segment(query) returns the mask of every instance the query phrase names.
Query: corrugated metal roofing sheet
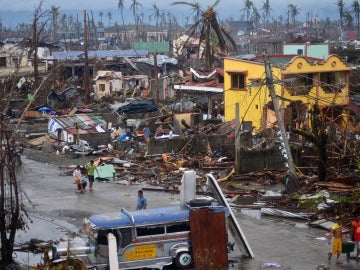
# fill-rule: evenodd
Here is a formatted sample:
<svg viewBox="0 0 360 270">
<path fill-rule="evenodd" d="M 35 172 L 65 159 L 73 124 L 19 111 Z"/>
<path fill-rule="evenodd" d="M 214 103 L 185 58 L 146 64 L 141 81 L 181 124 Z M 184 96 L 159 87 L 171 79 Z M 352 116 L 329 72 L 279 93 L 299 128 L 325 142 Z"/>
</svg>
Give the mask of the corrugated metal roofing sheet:
<svg viewBox="0 0 360 270">
<path fill-rule="evenodd" d="M 132 42 L 132 48 L 135 50 L 146 50 L 150 52 L 151 53 L 157 52 L 158 53 L 168 53 L 169 51 L 169 42 Z"/>
<path fill-rule="evenodd" d="M 89 51 L 88 53 L 88 57 L 91 58 L 102 58 L 121 57 L 147 57 L 149 53 L 147 50 L 111 50 L 105 51 Z M 79 60 L 83 58 L 84 58 L 84 51 L 68 51 L 64 52 L 53 52 L 53 58 L 59 60 Z"/>
<path fill-rule="evenodd" d="M 223 93 L 223 88 L 210 87 L 198 86 L 178 85 L 174 85 L 174 89 L 179 90 L 184 90 L 198 92 L 208 92 L 219 93 Z"/>
<path fill-rule="evenodd" d="M 63 129 L 67 131 L 70 134 L 78 134 L 97 133 L 96 127 L 97 125 L 106 124 L 106 123 L 100 116 L 84 114 L 76 114 L 78 115 L 68 116 L 60 116 L 54 118 L 55 121 L 61 125 Z M 78 128 L 76 130 L 76 124 Z"/>
<path fill-rule="evenodd" d="M 106 124 L 106 123 L 102 118 L 101 116 L 97 115 L 87 115 L 93 122 L 99 125 Z"/>
</svg>

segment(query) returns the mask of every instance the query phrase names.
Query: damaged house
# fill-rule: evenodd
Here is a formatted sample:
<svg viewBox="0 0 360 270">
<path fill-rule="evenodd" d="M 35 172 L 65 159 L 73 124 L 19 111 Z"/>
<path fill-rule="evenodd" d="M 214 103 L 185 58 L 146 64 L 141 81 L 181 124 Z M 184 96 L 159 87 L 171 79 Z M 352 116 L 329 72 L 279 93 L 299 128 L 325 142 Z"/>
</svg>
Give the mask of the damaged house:
<svg viewBox="0 0 360 270">
<path fill-rule="evenodd" d="M 33 65 L 34 53 L 31 48 L 31 40 L 27 39 L 12 38 L 12 39 L 9 38 L 0 44 L 0 67 L 3 71 L 1 76 L 8 76 L 8 72 L 12 72 L 16 69 L 18 74 L 21 76 L 26 76 L 28 73 L 33 72 Z M 40 43 L 38 48 L 37 54 L 39 59 L 44 59 L 50 57 L 51 53 L 52 46 L 50 44 Z M 47 62 L 45 61 L 39 61 L 38 66 L 39 72 L 43 73 L 47 71 Z"/>
<path fill-rule="evenodd" d="M 123 79 L 122 78 L 122 72 L 108 71 L 97 71 L 96 77 L 94 79 L 94 89 L 96 94 L 101 96 L 105 96 L 109 95 L 118 94 L 122 91 L 123 87 L 122 86 Z"/>
<path fill-rule="evenodd" d="M 51 108 L 58 109 L 70 108 L 73 107 L 78 106 L 82 104 L 84 99 L 81 94 L 81 92 L 78 88 L 70 87 L 62 91 L 58 91 L 54 90 L 50 92 L 47 98 L 47 103 Z"/>
<path fill-rule="evenodd" d="M 318 104 L 321 111 L 333 123 L 342 127 L 347 126 L 347 106 L 349 102 L 349 83 L 350 66 L 339 57 L 333 54 L 324 59 L 320 59 L 296 55 L 275 55 L 268 58 L 272 65 L 272 70 L 274 81 L 274 89 L 279 99 L 279 105 L 283 115 L 286 127 L 304 128 L 309 126 L 311 110 L 314 104 Z M 277 124 L 275 113 L 269 91 L 265 82 L 265 68 L 262 56 L 251 60 L 246 60 L 231 58 L 224 58 L 224 86 L 225 120 L 230 121 L 235 119 L 235 104 L 239 103 L 241 120 L 256 131 L 272 127 Z"/>
<path fill-rule="evenodd" d="M 60 141 L 65 142 L 69 144 L 73 144 L 82 140 L 87 141 L 90 145 L 94 146 L 95 145 L 106 144 L 110 142 L 110 131 L 108 131 L 108 127 L 109 123 L 104 120 L 102 116 L 95 114 L 74 114 L 76 115 L 56 116 L 50 117 L 48 123 L 48 132 L 49 136 Z"/>
<path fill-rule="evenodd" d="M 223 114 L 223 106 L 224 88 L 224 73 L 223 69 L 217 68 L 210 72 L 199 72 L 190 67 L 190 72 L 188 75 L 188 80 L 183 83 L 174 85 L 174 89 L 179 93 L 180 99 L 180 111 L 200 111 L 208 114 L 208 118 L 219 116 L 217 114 Z"/>
</svg>

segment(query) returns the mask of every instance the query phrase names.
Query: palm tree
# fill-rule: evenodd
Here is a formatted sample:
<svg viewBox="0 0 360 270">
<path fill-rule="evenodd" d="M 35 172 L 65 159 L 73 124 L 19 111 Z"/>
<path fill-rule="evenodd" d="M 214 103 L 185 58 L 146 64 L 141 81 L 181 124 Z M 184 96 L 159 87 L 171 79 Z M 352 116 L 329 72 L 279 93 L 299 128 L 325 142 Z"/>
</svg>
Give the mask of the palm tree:
<svg viewBox="0 0 360 270">
<path fill-rule="evenodd" d="M 359 35 L 360 31 L 359 27 L 360 27 L 359 25 L 360 21 L 360 5 L 358 0 L 354 0 L 352 4 L 352 8 L 354 15 L 356 19 L 357 31 L 357 35 Z"/>
<path fill-rule="evenodd" d="M 52 41 L 54 42 L 56 38 L 57 28 L 58 19 L 59 13 L 59 7 L 51 6 L 51 12 L 52 28 L 53 28 L 52 31 Z"/>
<path fill-rule="evenodd" d="M 263 13 L 263 19 L 265 23 L 268 23 L 269 22 L 269 18 L 271 14 L 272 10 L 271 6 L 270 5 L 270 0 L 265 0 L 264 2 L 263 0 L 263 5 L 260 11 Z"/>
<path fill-rule="evenodd" d="M 261 16 L 256 7 L 257 6 L 253 6 L 251 18 L 251 20 L 254 24 L 255 28 L 259 28 L 258 27 L 260 23 Z"/>
<path fill-rule="evenodd" d="M 70 33 L 73 29 L 74 23 L 74 17 L 71 13 L 68 18 L 69 22 L 68 21 L 69 29 L 71 30 Z"/>
<path fill-rule="evenodd" d="M 300 9 L 296 6 L 298 5 L 290 4 L 289 3 L 288 7 L 293 23 L 294 28 L 295 28 L 296 20 L 296 16 L 300 14 Z"/>
<path fill-rule="evenodd" d="M 250 0 L 244 0 L 244 6 L 245 6 L 241 11 L 246 14 L 246 21 L 249 21 L 250 20 L 250 16 L 253 5 L 253 2 Z"/>
<path fill-rule="evenodd" d="M 67 19 L 67 15 L 65 14 L 63 14 L 60 19 L 61 25 L 61 29 L 64 33 L 67 29 L 67 22 L 66 24 Z"/>
<path fill-rule="evenodd" d="M 143 12 L 141 12 L 141 13 L 137 15 L 138 24 L 140 25 L 140 30 L 141 28 L 143 32 L 145 31 L 144 28 L 145 30 L 144 23 L 144 17 L 145 17 Z M 143 41 L 146 41 L 146 37 L 145 40 Z"/>
<path fill-rule="evenodd" d="M 112 13 L 109 11 L 107 14 L 109 22 L 109 28 L 111 23 L 112 17 Z"/>
<path fill-rule="evenodd" d="M 203 42 L 204 44 L 204 66 L 206 70 L 208 70 L 213 67 L 215 61 L 214 57 L 214 53 L 211 49 L 212 44 L 211 41 L 211 35 L 214 34 L 217 40 L 215 45 L 217 45 L 222 51 L 227 52 L 232 51 L 230 50 L 236 51 L 236 45 L 234 41 L 228 33 L 219 25 L 215 10 L 214 11 L 215 6 L 219 4 L 220 0 L 215 0 L 215 2 L 205 10 L 200 9 L 200 15 L 194 23 L 188 30 L 189 38 L 193 35 L 198 27 L 200 27 L 201 31 L 200 35 L 199 48 Z M 180 4 L 189 6 L 196 11 L 198 7 L 198 2 L 173 2 L 172 5 L 176 5 Z M 186 40 L 185 44 L 188 42 Z"/>
<path fill-rule="evenodd" d="M 185 19 L 185 28 L 189 23 L 189 16 L 186 16 Z"/>
<path fill-rule="evenodd" d="M 344 21 L 348 30 L 351 30 L 352 29 L 353 21 L 353 17 L 351 12 L 347 10 L 344 13 Z"/>
<path fill-rule="evenodd" d="M 343 22 L 344 12 L 344 8 L 345 4 L 343 0 L 338 0 L 337 5 L 339 9 L 340 25 L 341 26 Z"/>
<path fill-rule="evenodd" d="M 99 13 L 100 18 L 100 22 L 103 27 L 103 16 L 104 14 L 101 10 Z"/>
<path fill-rule="evenodd" d="M 160 19 L 160 24 L 162 29 L 166 27 L 167 22 L 166 15 L 165 11 L 164 10 L 161 14 Z"/>
<path fill-rule="evenodd" d="M 159 21 L 160 15 L 160 11 L 155 2 L 153 5 L 153 11 L 154 11 L 153 15 L 156 21 L 156 32 L 158 32 Z"/>
<path fill-rule="evenodd" d="M 138 26 L 137 13 L 137 9 L 140 7 L 142 7 L 141 3 L 140 3 L 136 0 L 131 0 L 132 2 L 130 6 L 130 10 L 131 10 L 133 15 L 136 27 L 136 31 L 138 31 Z"/>
<path fill-rule="evenodd" d="M 118 10 L 120 11 L 122 22 L 124 33 L 124 40 L 126 40 L 126 29 L 124 19 L 123 12 L 125 4 L 125 0 L 118 0 Z"/>
</svg>

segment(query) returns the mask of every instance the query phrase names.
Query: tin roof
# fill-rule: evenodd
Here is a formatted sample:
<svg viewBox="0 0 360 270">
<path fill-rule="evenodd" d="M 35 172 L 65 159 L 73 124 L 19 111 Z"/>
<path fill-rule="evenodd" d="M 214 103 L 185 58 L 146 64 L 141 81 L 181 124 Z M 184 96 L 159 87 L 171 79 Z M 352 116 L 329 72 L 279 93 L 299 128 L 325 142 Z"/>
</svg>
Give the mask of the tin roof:
<svg viewBox="0 0 360 270">
<path fill-rule="evenodd" d="M 64 116 L 58 116 L 53 118 L 60 126 L 70 134 L 82 134 L 93 133 L 104 132 L 104 131 L 101 127 L 99 130 L 99 125 L 103 125 L 107 123 L 100 117 L 102 116 L 87 114 L 74 114 L 76 115 L 68 116 L 70 115 Z M 77 126 L 79 128 L 76 128 L 76 124 Z"/>
<path fill-rule="evenodd" d="M 151 53 L 157 52 L 158 53 L 169 53 L 169 42 L 132 42 L 132 48 L 135 50 L 146 50 L 150 52 Z"/>
<path fill-rule="evenodd" d="M 101 59 L 115 57 L 144 57 L 148 56 L 148 51 L 146 50 L 133 50 L 129 49 L 131 50 L 106 50 L 92 51 L 88 51 L 88 57 L 91 58 L 99 58 Z M 79 60 L 83 58 L 84 58 L 84 51 L 68 51 L 64 52 L 53 52 L 53 58 L 59 60 Z"/>
<path fill-rule="evenodd" d="M 206 92 L 219 93 L 223 93 L 223 85 L 219 86 L 221 85 L 208 86 L 198 83 L 199 84 L 194 83 L 192 84 L 178 85 L 174 85 L 174 89 L 179 90 L 183 90 L 197 92 Z"/>
</svg>

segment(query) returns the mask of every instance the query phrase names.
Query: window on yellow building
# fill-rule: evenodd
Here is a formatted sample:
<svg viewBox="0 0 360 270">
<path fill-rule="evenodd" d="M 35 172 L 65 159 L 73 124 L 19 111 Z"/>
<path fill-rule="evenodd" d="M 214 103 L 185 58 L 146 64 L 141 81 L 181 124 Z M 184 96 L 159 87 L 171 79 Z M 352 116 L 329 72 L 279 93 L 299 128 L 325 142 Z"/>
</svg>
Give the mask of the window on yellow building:
<svg viewBox="0 0 360 270">
<path fill-rule="evenodd" d="M 103 92 L 105 91 L 105 84 L 99 84 L 99 90 Z"/>
<path fill-rule="evenodd" d="M 246 74 L 242 73 L 232 73 L 231 76 L 231 88 L 234 89 L 245 90 L 246 86 L 245 81 L 246 83 Z"/>
</svg>

